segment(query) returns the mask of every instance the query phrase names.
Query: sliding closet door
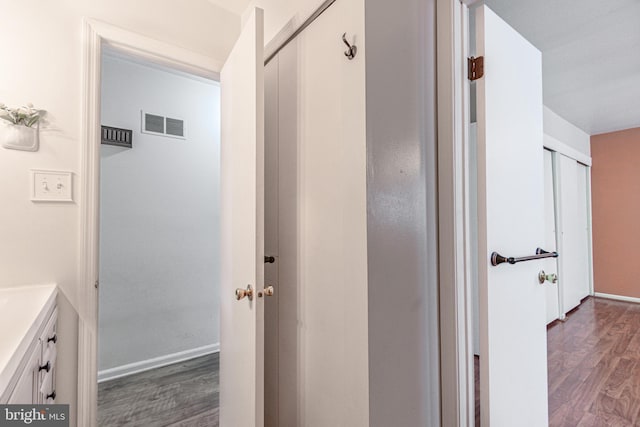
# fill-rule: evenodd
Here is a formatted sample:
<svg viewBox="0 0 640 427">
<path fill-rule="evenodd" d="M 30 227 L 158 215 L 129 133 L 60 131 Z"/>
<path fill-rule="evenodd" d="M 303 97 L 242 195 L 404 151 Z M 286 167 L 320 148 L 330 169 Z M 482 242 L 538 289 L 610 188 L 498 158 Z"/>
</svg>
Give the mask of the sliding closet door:
<svg viewBox="0 0 640 427">
<path fill-rule="evenodd" d="M 589 202 L 587 180 L 588 167 L 580 163 L 576 163 L 576 178 L 577 186 L 576 199 L 578 214 L 576 218 L 577 225 L 576 234 L 577 244 L 579 248 L 579 256 L 578 260 L 579 266 L 579 276 L 578 281 L 580 288 L 580 293 L 583 298 L 590 294 L 590 241 L 589 218 Z"/>
<path fill-rule="evenodd" d="M 589 295 L 589 249 L 587 235 L 588 210 L 587 205 L 585 176 L 583 166 L 573 159 L 557 153 L 557 176 L 559 180 L 560 198 L 560 212 L 562 236 L 562 247 L 560 257 L 560 288 L 562 295 L 562 303 L 561 312 L 566 313 L 578 306 L 581 300 Z"/>
<path fill-rule="evenodd" d="M 302 422 L 296 425 L 336 426 L 368 426 L 368 354 L 367 279 L 365 94 L 364 51 L 350 61 L 345 55 L 341 37 L 345 31 L 351 40 L 364 41 L 364 16 L 357 2 L 341 1 L 335 3 L 299 35 L 297 55 L 299 163 L 298 182 L 300 201 L 298 213 L 300 270 L 298 286 L 300 306 L 299 331 L 302 362 L 301 367 Z"/>
<path fill-rule="evenodd" d="M 284 290 L 279 277 L 279 266 L 280 268 L 278 223 L 279 213 L 279 179 L 278 175 L 279 171 L 278 82 L 278 68 L 279 62 L 277 58 L 266 65 L 264 70 L 265 90 L 265 207 L 264 233 L 265 261 L 264 267 L 265 284 L 273 286 L 275 290 L 274 295 L 265 302 L 264 316 L 265 326 L 265 391 L 264 395 L 265 409 L 265 427 L 276 427 L 280 425 L 278 417 L 279 413 L 279 355 L 280 351 L 279 310 L 279 304 Z"/>
<path fill-rule="evenodd" d="M 265 275 L 271 270 L 279 283 L 271 283 L 277 290 L 277 314 L 266 307 L 267 364 L 278 370 L 278 374 L 267 373 L 265 388 L 277 396 L 264 398 L 275 407 L 265 409 L 267 425 L 294 426 L 368 426 L 368 359 L 366 191 L 365 93 L 364 48 L 350 61 L 344 54 L 343 34 L 362 45 L 364 38 L 363 10 L 360 2 L 344 1 L 334 3 L 271 60 L 266 67 L 266 105 L 270 110 L 266 116 L 266 179 L 278 188 L 266 202 L 266 214 L 277 211 L 277 222 L 268 216 L 265 247 L 275 255 L 274 264 L 265 266 Z M 277 238 L 272 232 L 277 227 Z"/>
<path fill-rule="evenodd" d="M 553 167 L 553 153 L 545 148 L 544 153 L 544 194 L 545 238 L 545 245 L 544 249 L 551 252 L 557 251 L 556 243 L 557 235 L 555 216 L 554 174 Z M 545 285 L 546 301 L 546 322 L 549 323 L 558 318 L 559 314 L 558 285 L 559 284 L 547 281 Z M 558 268 L 558 263 L 557 258 L 553 258 L 544 261 L 543 267 L 546 274 L 557 274 Z"/>
</svg>

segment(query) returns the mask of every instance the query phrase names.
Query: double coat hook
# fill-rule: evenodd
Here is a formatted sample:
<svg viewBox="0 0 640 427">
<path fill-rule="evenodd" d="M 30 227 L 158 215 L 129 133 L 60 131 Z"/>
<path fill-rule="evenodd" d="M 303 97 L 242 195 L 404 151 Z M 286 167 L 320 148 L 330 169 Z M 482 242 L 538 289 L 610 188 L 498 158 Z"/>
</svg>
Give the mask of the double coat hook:
<svg viewBox="0 0 640 427">
<path fill-rule="evenodd" d="M 356 56 L 357 52 L 357 47 L 355 44 L 353 45 L 348 42 L 346 38 L 346 31 L 342 36 L 342 40 L 344 43 L 348 48 L 348 50 L 344 52 L 345 56 L 350 60 L 351 60 Z"/>
</svg>

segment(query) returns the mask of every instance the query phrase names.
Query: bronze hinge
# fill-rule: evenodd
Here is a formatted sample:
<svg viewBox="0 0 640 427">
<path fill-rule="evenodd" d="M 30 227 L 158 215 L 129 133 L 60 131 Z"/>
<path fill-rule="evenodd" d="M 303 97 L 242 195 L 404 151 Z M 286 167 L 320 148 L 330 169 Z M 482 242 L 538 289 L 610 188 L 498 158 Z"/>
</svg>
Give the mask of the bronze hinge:
<svg viewBox="0 0 640 427">
<path fill-rule="evenodd" d="M 481 55 L 480 57 L 472 57 L 468 58 L 468 76 L 469 80 L 473 81 L 481 78 L 484 74 L 484 59 Z"/>
</svg>

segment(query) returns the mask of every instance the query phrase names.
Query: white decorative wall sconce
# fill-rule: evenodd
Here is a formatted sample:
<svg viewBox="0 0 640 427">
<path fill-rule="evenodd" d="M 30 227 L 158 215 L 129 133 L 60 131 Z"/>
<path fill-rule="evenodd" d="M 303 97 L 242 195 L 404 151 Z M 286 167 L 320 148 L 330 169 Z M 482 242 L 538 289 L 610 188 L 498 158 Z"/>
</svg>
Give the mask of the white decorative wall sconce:
<svg viewBox="0 0 640 427">
<path fill-rule="evenodd" d="M 34 109 L 33 104 L 18 108 L 10 108 L 5 105 L 0 103 L 0 118 L 4 120 L 4 125 L 0 130 L 0 140 L 4 148 L 34 152 L 39 150 L 39 121 L 41 117 L 42 111 Z"/>
</svg>

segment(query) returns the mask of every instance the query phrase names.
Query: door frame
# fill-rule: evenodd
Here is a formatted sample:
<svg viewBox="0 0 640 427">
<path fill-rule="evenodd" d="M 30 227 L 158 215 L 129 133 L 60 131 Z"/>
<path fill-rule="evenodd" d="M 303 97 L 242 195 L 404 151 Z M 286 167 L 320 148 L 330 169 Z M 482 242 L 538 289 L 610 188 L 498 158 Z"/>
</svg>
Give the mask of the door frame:
<svg viewBox="0 0 640 427">
<path fill-rule="evenodd" d="M 468 145 L 469 131 L 467 123 L 470 101 L 466 59 L 469 55 L 469 8 L 483 0 L 436 0 L 437 12 L 437 73 L 438 151 L 439 257 L 441 392 L 442 426 L 463 426 L 474 425 L 475 409 L 472 334 L 471 322 L 472 318 L 471 305 L 472 301 L 470 251 L 474 250 L 469 239 L 470 225 L 468 174 L 469 168 Z M 591 214 L 591 158 L 545 134 L 544 147 L 572 158 L 588 167 L 587 182 L 589 242 L 589 266 L 590 294 L 594 296 Z"/>
<path fill-rule="evenodd" d="M 79 201 L 80 221 L 77 281 L 79 293 L 78 322 L 78 342 L 77 425 L 97 427 L 97 357 L 99 262 L 100 146 L 101 65 L 102 47 L 106 46 L 125 53 L 188 73 L 218 81 L 223 60 L 206 56 L 96 20 L 85 18 L 83 22 L 82 93 L 82 130 Z"/>
<path fill-rule="evenodd" d="M 437 0 L 437 56 L 438 168 L 439 256 L 441 395 L 442 425 L 461 427 L 474 425 L 475 411 L 473 349 L 471 274 L 471 251 L 478 249 L 471 247 L 470 233 L 469 184 L 469 155 L 468 151 L 470 98 L 467 74 L 467 59 L 469 52 L 469 7 L 479 0 Z"/>
</svg>

